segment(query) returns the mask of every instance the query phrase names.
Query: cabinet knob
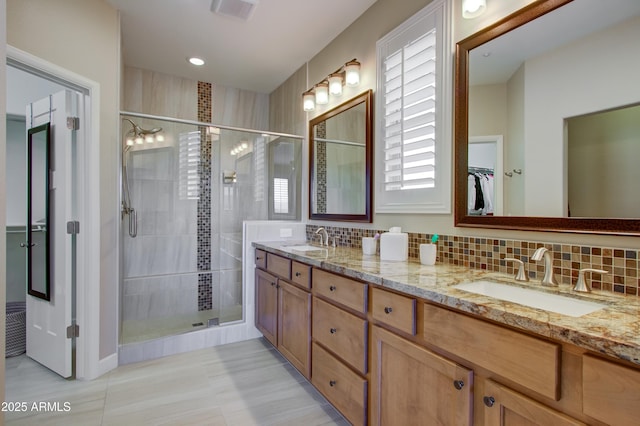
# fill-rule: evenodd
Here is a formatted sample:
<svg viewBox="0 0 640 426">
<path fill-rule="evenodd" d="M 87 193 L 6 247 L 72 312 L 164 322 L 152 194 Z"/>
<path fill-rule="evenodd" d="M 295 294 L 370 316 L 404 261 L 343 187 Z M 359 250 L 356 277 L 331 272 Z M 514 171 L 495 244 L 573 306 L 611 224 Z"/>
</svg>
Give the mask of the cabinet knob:
<svg viewBox="0 0 640 426">
<path fill-rule="evenodd" d="M 262 260 L 264 258 L 259 256 L 257 258 L 256 256 L 256 261 Z"/>
<path fill-rule="evenodd" d="M 335 334 L 337 331 L 337 329 L 335 328 L 331 328 L 330 331 L 331 334 Z"/>
<path fill-rule="evenodd" d="M 483 399 L 484 404 L 488 407 L 493 407 L 494 403 L 495 405 L 495 401 L 494 397 L 490 396 L 485 396 Z"/>
<path fill-rule="evenodd" d="M 464 381 L 460 380 L 454 380 L 453 383 L 454 387 L 458 390 L 461 390 L 464 386 Z"/>
<path fill-rule="evenodd" d="M 300 272 L 296 272 L 295 275 L 296 277 L 300 277 L 302 274 Z"/>
<path fill-rule="evenodd" d="M 386 307 L 385 306 L 384 311 L 386 314 L 390 314 L 393 310 L 392 307 Z"/>
<path fill-rule="evenodd" d="M 276 284 L 276 288 L 279 289 L 281 286 L 278 284 Z"/>
<path fill-rule="evenodd" d="M 274 286 L 277 284 L 274 282 L 269 283 L 272 285 L 270 286 Z"/>
<path fill-rule="evenodd" d="M 329 290 L 333 292 L 334 290 L 335 292 L 336 288 L 335 286 L 331 286 L 330 285 Z"/>
<path fill-rule="evenodd" d="M 333 387 L 336 385 L 336 381 L 335 380 L 331 380 L 330 382 L 329 380 L 329 384 L 332 388 Z"/>
</svg>

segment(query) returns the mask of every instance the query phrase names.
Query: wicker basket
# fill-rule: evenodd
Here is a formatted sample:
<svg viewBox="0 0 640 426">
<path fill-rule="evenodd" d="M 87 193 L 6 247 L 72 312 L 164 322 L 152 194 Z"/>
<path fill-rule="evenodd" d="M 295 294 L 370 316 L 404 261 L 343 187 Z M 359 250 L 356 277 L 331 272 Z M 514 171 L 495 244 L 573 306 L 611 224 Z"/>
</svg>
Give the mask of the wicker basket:
<svg viewBox="0 0 640 426">
<path fill-rule="evenodd" d="M 20 355 L 26 352 L 26 302 L 9 302 L 6 306 L 6 348 L 5 357 L 10 357 Z"/>
</svg>

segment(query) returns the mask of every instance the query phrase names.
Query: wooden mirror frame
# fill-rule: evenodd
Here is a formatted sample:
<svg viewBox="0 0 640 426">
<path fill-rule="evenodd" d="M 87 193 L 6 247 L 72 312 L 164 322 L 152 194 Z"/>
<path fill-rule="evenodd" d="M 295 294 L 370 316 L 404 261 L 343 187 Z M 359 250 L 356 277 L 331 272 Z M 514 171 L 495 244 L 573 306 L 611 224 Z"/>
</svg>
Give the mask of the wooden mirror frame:
<svg viewBox="0 0 640 426">
<path fill-rule="evenodd" d="M 457 43 L 455 56 L 454 117 L 455 181 L 455 210 L 454 223 L 456 227 L 465 227 L 562 232 L 631 235 L 640 235 L 640 219 L 601 218 L 541 217 L 517 216 L 468 216 L 467 196 L 468 144 L 469 71 L 468 66 L 469 51 L 485 43 L 569 3 L 574 0 L 538 0 L 512 14 Z"/>
<path fill-rule="evenodd" d="M 309 121 L 309 218 L 317 220 L 343 221 L 372 223 L 372 163 L 373 148 L 372 121 L 372 89 L 361 94 L 316 117 Z M 314 142 L 314 126 L 351 108 L 360 104 L 365 103 L 365 192 L 365 210 L 364 214 L 347 214 L 313 213 L 313 197 L 315 181 L 314 177 L 315 171 L 314 153 L 315 149 Z"/>
</svg>

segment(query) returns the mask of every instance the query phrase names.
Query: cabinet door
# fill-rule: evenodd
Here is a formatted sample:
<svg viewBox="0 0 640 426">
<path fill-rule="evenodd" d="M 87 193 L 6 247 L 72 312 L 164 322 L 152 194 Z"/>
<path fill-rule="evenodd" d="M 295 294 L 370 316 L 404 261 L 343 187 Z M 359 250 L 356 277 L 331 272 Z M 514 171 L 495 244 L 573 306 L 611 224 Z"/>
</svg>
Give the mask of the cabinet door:
<svg viewBox="0 0 640 426">
<path fill-rule="evenodd" d="M 374 325 L 372 329 L 372 355 L 371 388 L 372 395 L 370 416 L 372 425 L 472 425 L 472 407 L 473 371 L 463 367 L 426 349 Z"/>
<path fill-rule="evenodd" d="M 256 313 L 255 318 L 256 326 L 273 345 L 277 347 L 277 317 L 278 299 L 277 278 L 274 276 L 260 269 L 256 269 L 255 292 L 255 299 Z"/>
<path fill-rule="evenodd" d="M 310 378 L 310 353 L 311 331 L 311 294 L 296 287 L 291 284 L 284 281 L 279 281 L 278 348 L 283 355 L 306 377 Z"/>
<path fill-rule="evenodd" d="M 483 396 L 484 410 L 484 418 L 485 426 L 534 425 L 546 426 L 551 425 L 557 426 L 584 425 L 584 423 L 567 416 L 491 380 L 487 380 L 485 387 L 485 395 Z"/>
</svg>

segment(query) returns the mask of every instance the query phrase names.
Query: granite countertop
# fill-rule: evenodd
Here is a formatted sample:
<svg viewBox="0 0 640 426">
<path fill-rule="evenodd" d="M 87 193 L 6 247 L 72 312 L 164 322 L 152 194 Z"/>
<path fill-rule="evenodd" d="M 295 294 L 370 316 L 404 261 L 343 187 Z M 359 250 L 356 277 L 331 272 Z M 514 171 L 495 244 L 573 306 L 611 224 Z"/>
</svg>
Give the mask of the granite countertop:
<svg viewBox="0 0 640 426">
<path fill-rule="evenodd" d="M 345 247 L 332 248 L 306 253 L 293 250 L 291 246 L 309 243 L 302 242 L 279 241 L 275 242 L 253 242 L 254 247 L 336 273 L 368 282 L 414 296 L 559 341 L 569 343 L 588 350 L 628 361 L 640 365 L 640 298 L 595 290 L 590 293 L 577 293 L 572 291 L 572 286 L 561 284 L 556 288 L 542 287 L 538 279 L 526 283 L 516 282 L 511 275 L 439 263 L 433 266 L 421 265 L 416 258 L 403 262 L 381 261 L 378 255 L 370 256 L 363 255 L 360 249 Z M 503 283 L 600 303 L 606 305 L 603 309 L 578 317 L 555 313 L 460 290 L 452 287 L 457 284 L 483 280 Z"/>
</svg>

